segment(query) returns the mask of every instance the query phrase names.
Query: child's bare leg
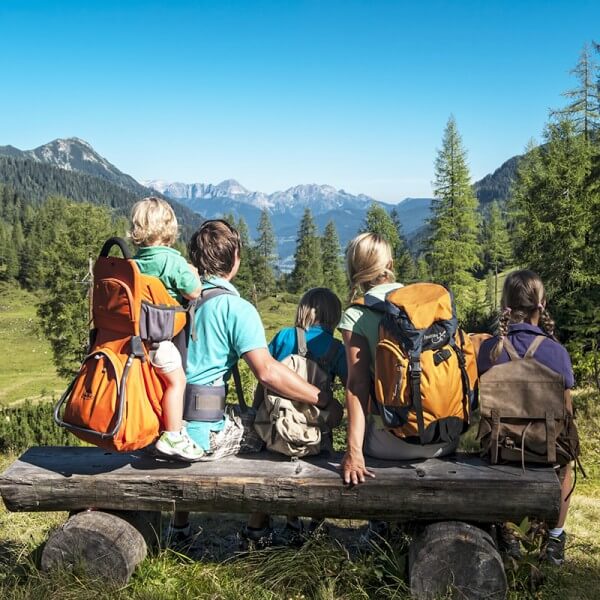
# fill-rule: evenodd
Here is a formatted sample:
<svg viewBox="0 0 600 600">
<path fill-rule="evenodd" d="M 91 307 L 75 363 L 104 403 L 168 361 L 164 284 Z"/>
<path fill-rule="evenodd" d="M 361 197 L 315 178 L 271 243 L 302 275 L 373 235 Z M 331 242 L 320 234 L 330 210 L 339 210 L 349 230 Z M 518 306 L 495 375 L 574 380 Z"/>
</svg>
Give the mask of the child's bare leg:
<svg viewBox="0 0 600 600">
<path fill-rule="evenodd" d="M 164 430 L 172 432 L 176 432 L 180 431 L 183 425 L 183 400 L 185 392 L 186 382 L 185 374 L 182 367 L 178 368 L 167 373 L 159 373 L 166 386 L 162 399 Z"/>
</svg>

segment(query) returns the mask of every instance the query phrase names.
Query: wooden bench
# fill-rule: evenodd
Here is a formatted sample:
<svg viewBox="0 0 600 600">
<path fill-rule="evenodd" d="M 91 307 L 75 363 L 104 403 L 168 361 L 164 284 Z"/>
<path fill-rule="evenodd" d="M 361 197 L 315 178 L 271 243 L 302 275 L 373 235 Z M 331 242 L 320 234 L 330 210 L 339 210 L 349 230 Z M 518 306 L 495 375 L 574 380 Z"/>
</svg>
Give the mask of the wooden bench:
<svg viewBox="0 0 600 600">
<path fill-rule="evenodd" d="M 520 522 L 526 516 L 554 522 L 559 513 L 560 487 L 554 471 L 550 468 L 522 469 L 517 466 L 490 466 L 477 457 L 459 454 L 454 457 L 411 462 L 367 461 L 377 477 L 357 486 L 344 486 L 339 474 L 340 455 L 293 461 L 270 453 L 231 457 L 219 461 L 188 464 L 162 461 L 142 452 L 127 454 L 110 453 L 98 448 L 64 447 L 39 447 L 30 449 L 0 475 L 0 493 L 10 511 L 75 511 L 64 526 L 51 535 L 42 554 L 42 568 L 84 562 L 92 573 L 126 581 L 146 554 L 148 541 L 157 534 L 160 512 L 175 510 L 230 513 L 264 512 L 319 517 L 374 519 L 418 522 L 423 524 L 410 549 L 409 565 L 411 589 L 417 598 L 428 598 L 444 590 L 450 582 L 468 598 L 503 598 L 506 592 L 506 580 L 501 560 L 489 535 L 475 525 L 504 521 Z"/>
</svg>

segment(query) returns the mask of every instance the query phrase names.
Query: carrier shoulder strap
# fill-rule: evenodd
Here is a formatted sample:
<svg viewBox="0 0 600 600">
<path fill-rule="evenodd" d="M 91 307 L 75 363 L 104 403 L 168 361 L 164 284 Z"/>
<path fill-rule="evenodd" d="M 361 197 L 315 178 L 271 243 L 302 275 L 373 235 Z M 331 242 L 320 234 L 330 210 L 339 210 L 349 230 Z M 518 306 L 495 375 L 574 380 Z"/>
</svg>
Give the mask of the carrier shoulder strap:
<svg viewBox="0 0 600 600">
<path fill-rule="evenodd" d="M 234 292 L 223 287 L 217 286 L 202 291 L 200 297 L 191 303 L 193 307 L 190 311 L 190 317 L 192 324 L 191 338 L 195 341 L 197 340 L 195 325 L 195 310 L 196 310 L 210 300 L 221 295 L 236 295 Z M 240 407 L 243 413 L 248 411 L 248 405 L 245 400 L 238 363 L 236 362 L 232 367 L 231 371 Z"/>
<path fill-rule="evenodd" d="M 507 353 L 509 357 L 512 361 L 517 361 L 522 360 L 518 353 L 510 341 L 508 337 L 505 337 L 503 343 L 503 348 Z"/>
<path fill-rule="evenodd" d="M 523 358 L 526 359 L 532 358 L 544 340 L 547 339 L 546 336 L 540 335 L 535 337 L 526 352 Z"/>
</svg>

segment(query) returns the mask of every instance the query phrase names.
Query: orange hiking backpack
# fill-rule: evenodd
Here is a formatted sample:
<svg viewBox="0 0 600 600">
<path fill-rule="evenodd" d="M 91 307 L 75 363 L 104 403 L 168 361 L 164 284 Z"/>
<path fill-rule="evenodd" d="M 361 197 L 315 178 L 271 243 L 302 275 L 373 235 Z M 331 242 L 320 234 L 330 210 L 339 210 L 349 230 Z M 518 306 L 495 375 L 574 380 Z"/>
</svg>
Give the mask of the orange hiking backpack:
<svg viewBox="0 0 600 600">
<path fill-rule="evenodd" d="M 55 422 L 83 440 L 109 450 L 130 451 L 147 446 L 158 437 L 161 426 L 163 384 L 149 360 L 149 347 L 153 343 L 171 339 L 186 326 L 186 309 L 170 296 L 159 278 L 142 274 L 123 239 L 111 238 L 104 245 L 94 266 L 93 306 L 92 310 L 94 327 L 89 353 L 85 358 L 79 372 L 60 399 L 54 410 Z M 112 246 L 119 246 L 124 258 L 108 256 Z M 61 417 L 62 405 L 66 407 Z"/>
<path fill-rule="evenodd" d="M 385 426 L 397 436 L 409 442 L 424 444 L 455 441 L 467 429 L 477 372 L 474 349 L 469 338 L 458 326 L 452 293 L 441 285 L 430 283 L 416 283 L 388 292 L 384 302 L 368 294 L 358 303 L 384 314 L 380 324 L 379 339 L 376 349 L 374 391 L 375 409 L 380 415 Z"/>
</svg>

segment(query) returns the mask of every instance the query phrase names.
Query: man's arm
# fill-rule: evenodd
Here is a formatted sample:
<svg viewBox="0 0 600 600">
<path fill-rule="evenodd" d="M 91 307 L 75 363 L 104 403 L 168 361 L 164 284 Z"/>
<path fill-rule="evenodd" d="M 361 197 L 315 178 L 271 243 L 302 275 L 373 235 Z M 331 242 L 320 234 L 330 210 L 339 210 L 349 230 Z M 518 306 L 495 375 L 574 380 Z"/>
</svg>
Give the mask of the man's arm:
<svg viewBox="0 0 600 600">
<path fill-rule="evenodd" d="M 244 353 L 242 357 L 246 362 L 257 379 L 263 386 L 286 398 L 313 405 L 317 405 L 321 408 L 326 406 L 330 399 L 329 391 L 322 391 L 315 386 L 307 382 L 286 366 L 273 358 L 266 348 L 259 348 Z"/>
</svg>

